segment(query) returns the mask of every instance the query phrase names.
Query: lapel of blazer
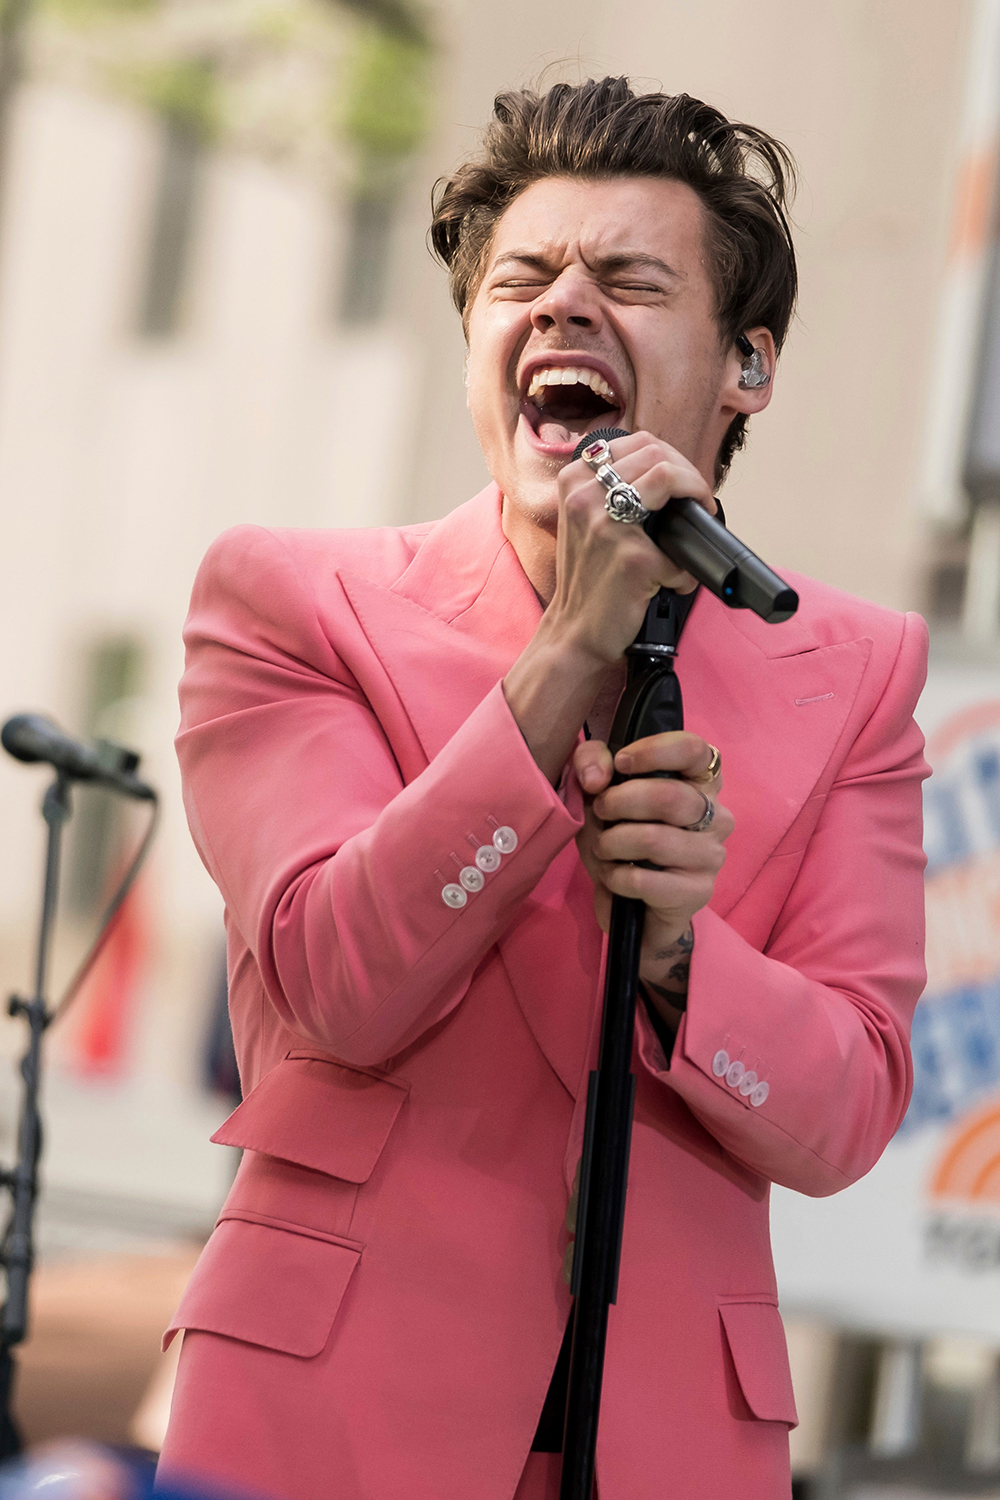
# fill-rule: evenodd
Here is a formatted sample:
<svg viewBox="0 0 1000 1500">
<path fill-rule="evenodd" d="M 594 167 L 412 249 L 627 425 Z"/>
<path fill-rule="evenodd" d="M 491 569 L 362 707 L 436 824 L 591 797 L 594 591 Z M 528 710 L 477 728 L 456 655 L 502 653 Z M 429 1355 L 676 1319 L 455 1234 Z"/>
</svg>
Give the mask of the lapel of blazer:
<svg viewBox="0 0 1000 1500">
<path fill-rule="evenodd" d="M 684 699 L 686 726 L 719 747 L 723 760 L 722 802 L 734 813 L 736 828 L 727 845 L 727 860 L 715 884 L 712 908 L 725 916 L 744 895 L 765 862 L 784 838 L 823 776 L 853 708 L 871 648 L 870 639 L 824 639 L 823 622 L 811 619 L 807 602 L 802 619 L 769 626 L 747 611 L 731 611 L 703 589 L 682 636 L 677 665 Z M 808 580 L 803 580 L 803 594 L 808 598 Z"/>
<path fill-rule="evenodd" d="M 732 909 L 791 826 L 822 777 L 855 701 L 871 645 L 867 640 L 826 640 L 808 618 L 769 627 L 744 611 L 730 611 L 703 589 L 684 630 L 678 664 L 685 702 L 685 724 L 719 746 L 724 762 L 723 800 L 737 820 L 711 904 L 723 916 Z M 538 624 L 541 608 L 500 525 L 500 494 L 493 484 L 432 529 L 404 574 L 390 588 L 341 569 L 339 578 L 376 662 L 348 661 L 365 692 L 375 687 L 373 672 L 389 682 L 407 723 L 394 727 L 384 710 L 385 691 L 371 694 L 407 780 L 412 780 L 441 749 L 516 659 Z M 500 953 L 519 1006 L 542 1051 L 569 1092 L 580 1098 L 596 1037 L 602 938 L 593 915 L 591 886 L 572 844 L 552 863 L 498 942 Z M 415 734 L 421 753 L 403 753 Z"/>
<path fill-rule="evenodd" d="M 508 669 L 530 639 L 541 613 L 539 602 L 501 528 L 499 493 L 493 484 L 473 500 L 455 510 L 429 532 L 406 571 L 389 588 L 341 568 L 338 576 L 363 632 L 421 745 L 425 765 L 431 761 Z M 364 689 L 367 685 L 366 662 L 348 661 Z M 394 727 L 382 723 L 392 741 Z"/>
</svg>

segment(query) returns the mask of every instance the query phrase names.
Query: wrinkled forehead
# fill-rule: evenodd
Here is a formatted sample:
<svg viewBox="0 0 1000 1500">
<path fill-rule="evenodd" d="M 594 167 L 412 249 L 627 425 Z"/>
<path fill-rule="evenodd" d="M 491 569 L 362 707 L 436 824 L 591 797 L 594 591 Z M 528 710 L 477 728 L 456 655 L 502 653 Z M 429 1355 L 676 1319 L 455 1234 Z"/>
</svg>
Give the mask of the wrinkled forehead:
<svg viewBox="0 0 1000 1500">
<path fill-rule="evenodd" d="M 482 273 L 488 276 L 502 260 L 536 258 L 556 270 L 577 261 L 592 269 L 629 260 L 659 262 L 670 274 L 683 280 L 706 279 L 705 210 L 697 194 L 688 185 L 672 179 L 626 176 L 596 179 L 552 177 L 540 179 L 523 190 L 498 220 L 484 257 Z"/>
</svg>

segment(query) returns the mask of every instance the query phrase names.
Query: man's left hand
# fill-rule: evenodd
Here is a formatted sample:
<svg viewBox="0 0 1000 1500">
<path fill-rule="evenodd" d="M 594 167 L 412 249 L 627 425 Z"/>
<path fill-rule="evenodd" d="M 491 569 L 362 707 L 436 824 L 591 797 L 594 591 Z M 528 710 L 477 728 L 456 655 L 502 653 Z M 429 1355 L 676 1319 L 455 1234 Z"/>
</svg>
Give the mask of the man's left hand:
<svg viewBox="0 0 1000 1500">
<path fill-rule="evenodd" d="M 717 801 L 722 778 L 703 779 L 712 759 L 712 749 L 703 738 L 684 730 L 647 737 L 621 749 L 614 764 L 607 746 L 596 739 L 579 744 L 574 756 L 574 770 L 587 798 L 586 820 L 577 840 L 581 856 L 594 884 L 596 917 L 603 931 L 609 931 L 612 894 L 641 899 L 647 907 L 639 975 L 653 991 L 652 999 L 666 1019 L 675 1023 L 678 1012 L 668 1002 L 671 994 L 682 1000 L 687 988 L 687 970 L 692 949 L 691 918 L 709 901 L 725 857 L 725 842 L 735 826 L 732 814 Z M 706 813 L 706 799 L 715 808 L 711 824 L 698 833 L 691 829 Z M 610 785 L 614 771 L 629 779 Z M 646 869 L 638 862 L 646 861 L 660 868 Z M 668 779 L 654 773 L 672 772 Z"/>
</svg>

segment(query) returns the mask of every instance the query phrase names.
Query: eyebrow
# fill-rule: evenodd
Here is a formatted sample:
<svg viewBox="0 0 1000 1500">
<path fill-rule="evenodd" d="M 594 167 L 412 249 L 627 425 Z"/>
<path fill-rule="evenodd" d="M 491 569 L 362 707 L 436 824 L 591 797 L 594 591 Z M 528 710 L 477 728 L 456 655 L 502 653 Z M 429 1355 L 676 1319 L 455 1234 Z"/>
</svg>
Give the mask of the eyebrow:
<svg viewBox="0 0 1000 1500">
<path fill-rule="evenodd" d="M 645 252 L 623 250 L 604 256 L 598 256 L 587 268 L 600 272 L 611 272 L 631 268 L 645 268 L 658 271 L 672 278 L 685 279 L 682 274 L 660 258 Z M 526 265 L 542 270 L 550 269 L 551 265 L 544 253 L 524 248 L 511 250 L 498 257 L 491 268 L 492 272 L 509 265 Z"/>
</svg>

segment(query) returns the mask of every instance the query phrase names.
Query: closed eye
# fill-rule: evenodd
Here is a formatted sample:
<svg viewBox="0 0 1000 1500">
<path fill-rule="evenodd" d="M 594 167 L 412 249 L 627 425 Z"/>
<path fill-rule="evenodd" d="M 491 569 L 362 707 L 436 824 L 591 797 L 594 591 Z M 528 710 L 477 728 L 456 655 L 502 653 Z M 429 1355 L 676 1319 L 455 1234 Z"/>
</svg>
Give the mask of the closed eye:
<svg viewBox="0 0 1000 1500">
<path fill-rule="evenodd" d="M 661 286 L 651 284 L 639 283 L 617 282 L 605 284 L 610 291 L 627 291 L 654 294 L 665 294 L 666 289 Z"/>
</svg>

